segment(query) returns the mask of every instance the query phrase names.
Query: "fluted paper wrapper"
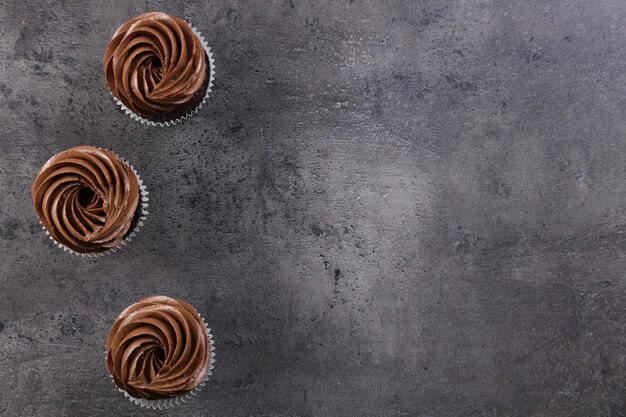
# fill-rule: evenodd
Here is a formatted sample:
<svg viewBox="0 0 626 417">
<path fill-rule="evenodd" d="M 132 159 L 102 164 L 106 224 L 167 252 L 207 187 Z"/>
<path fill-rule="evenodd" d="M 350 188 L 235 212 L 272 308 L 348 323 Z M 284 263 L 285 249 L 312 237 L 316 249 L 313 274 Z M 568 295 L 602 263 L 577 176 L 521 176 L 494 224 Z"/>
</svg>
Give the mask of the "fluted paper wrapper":
<svg viewBox="0 0 626 417">
<path fill-rule="evenodd" d="M 42 228 L 48 236 L 55 246 L 57 246 L 65 251 L 78 256 L 85 257 L 97 257 L 102 256 L 116 252 L 131 241 L 139 231 L 140 227 L 144 225 L 149 213 L 147 209 L 149 205 L 148 193 L 147 188 L 134 167 L 127 161 L 114 152 L 104 148 L 104 150 L 111 152 L 133 171 L 137 178 L 140 192 L 140 201 L 141 207 L 138 214 L 133 217 L 133 222 L 136 222 L 135 226 L 125 238 L 119 246 L 101 252 L 89 253 L 84 253 L 78 252 L 56 241 L 41 222 Z M 103 148 L 99 148 L 98 149 L 103 150 Z"/>
<path fill-rule="evenodd" d="M 156 400 L 152 400 L 140 398 L 135 398 L 122 389 L 116 386 L 119 392 L 123 393 L 125 397 L 135 404 L 148 409 L 160 410 L 172 408 L 189 401 L 195 397 L 204 387 L 212 374 L 214 368 L 215 358 L 215 349 L 213 337 L 210 329 L 203 318 L 201 318 L 206 328 L 211 353 L 210 358 L 210 367 L 204 380 L 190 392 L 183 396 Z M 112 381 L 114 376 L 110 375 Z"/>
<path fill-rule="evenodd" d="M 209 96 L 212 90 L 215 72 L 214 58 L 210 48 L 205 39 L 197 29 L 187 22 L 194 34 L 199 38 L 207 56 L 208 57 L 210 69 L 209 80 L 206 93 L 201 102 L 190 112 L 173 120 L 162 122 L 156 122 L 145 118 L 134 112 L 123 104 L 120 100 L 112 94 L 115 102 L 121 109 L 122 111 L 132 119 L 146 125 L 161 127 L 172 126 L 185 120 L 193 116 L 202 108 Z"/>
</svg>

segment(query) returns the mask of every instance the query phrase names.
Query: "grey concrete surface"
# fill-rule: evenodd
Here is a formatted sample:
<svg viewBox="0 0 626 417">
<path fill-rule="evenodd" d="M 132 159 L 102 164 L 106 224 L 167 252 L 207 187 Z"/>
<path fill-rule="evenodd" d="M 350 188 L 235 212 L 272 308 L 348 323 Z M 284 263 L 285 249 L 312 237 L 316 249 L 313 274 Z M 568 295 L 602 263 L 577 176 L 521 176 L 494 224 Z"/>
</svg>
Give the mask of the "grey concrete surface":
<svg viewBox="0 0 626 417">
<path fill-rule="evenodd" d="M 520 1 L 473 0 L 339 1 L 62 1 L 0 0 L 0 196 L 0 416 L 463 416 L 625 416 L 626 332 L 626 2 L 620 0 Z M 123 252 L 97 260 L 75 258 L 52 247 L 40 229 L 30 199 L 30 187 L 38 169 L 52 154 L 79 143 L 111 148 L 134 163 L 151 190 L 151 215 L 140 235 Z M 145 128 L 119 113 L 108 94 L 101 68 L 102 53 L 117 26 L 135 14 L 158 9 L 189 19 L 206 35 L 217 59 L 217 84 L 208 106 L 183 125 L 168 129 Z M 105 337 L 116 315 L 130 303 L 154 293 L 185 298 L 205 314 L 217 338 L 217 368 L 208 388 L 191 403 L 160 414 L 133 406 L 116 391 L 107 376 L 103 355 Z"/>
</svg>

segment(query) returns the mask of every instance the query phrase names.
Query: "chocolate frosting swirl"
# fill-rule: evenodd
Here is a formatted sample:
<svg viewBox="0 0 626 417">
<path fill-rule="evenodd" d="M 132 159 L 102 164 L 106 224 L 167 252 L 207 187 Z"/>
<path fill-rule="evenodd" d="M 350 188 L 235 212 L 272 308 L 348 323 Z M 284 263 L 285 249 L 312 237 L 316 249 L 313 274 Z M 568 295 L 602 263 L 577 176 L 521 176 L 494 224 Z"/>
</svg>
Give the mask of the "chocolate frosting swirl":
<svg viewBox="0 0 626 417">
<path fill-rule="evenodd" d="M 158 11 L 142 14 L 123 24 L 115 33 L 103 57 L 103 66 L 109 89 L 126 107 L 147 118 L 158 120 L 182 107 L 187 107 L 195 99 L 203 97 L 208 83 L 206 55 L 201 42 L 184 20 Z"/>
<path fill-rule="evenodd" d="M 144 299 L 123 310 L 113 325 L 106 340 L 107 367 L 117 386 L 136 398 L 157 399 L 182 396 L 191 391 L 204 380 L 210 368 L 211 349 L 205 323 L 195 309 L 186 302 L 165 296 L 153 296 Z"/>
<path fill-rule="evenodd" d="M 41 222 L 51 236 L 59 243 L 77 252 L 84 253 L 102 252 L 120 245 L 130 229 L 140 199 L 140 190 L 136 174 L 114 153 L 88 146 L 78 146 L 62 152 L 49 159 L 39 172 L 32 187 L 32 197 L 34 205 Z"/>
</svg>

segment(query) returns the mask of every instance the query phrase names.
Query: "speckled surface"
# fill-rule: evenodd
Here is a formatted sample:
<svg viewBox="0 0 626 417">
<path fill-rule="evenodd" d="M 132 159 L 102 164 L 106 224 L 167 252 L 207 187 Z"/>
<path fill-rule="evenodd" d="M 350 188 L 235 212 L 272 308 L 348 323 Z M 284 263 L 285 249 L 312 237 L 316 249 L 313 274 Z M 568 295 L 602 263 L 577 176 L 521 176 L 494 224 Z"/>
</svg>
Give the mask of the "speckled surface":
<svg viewBox="0 0 626 417">
<path fill-rule="evenodd" d="M 466 0 L 442 1 L 221 1 L 133 2 L 0 0 L 0 122 L 2 133 L 0 164 L 0 416 L 463 416 L 625 416 L 626 271 L 626 47 L 626 2 L 619 0 L 524 1 Z M 39 227 L 30 198 L 30 187 L 39 167 L 55 152 L 82 143 L 110 148 L 133 162 L 152 194 L 149 221 L 125 251 L 100 259 L 79 259 L 53 248 Z M 176 128 L 145 128 L 119 113 L 107 91 L 101 67 L 102 52 L 119 23 L 150 9 L 166 11 L 192 21 L 207 37 L 217 60 L 216 88 L 206 109 Z M 114 389 L 104 365 L 104 340 L 116 315 L 130 303 L 154 293 L 184 298 L 204 313 L 216 336 L 217 369 L 208 387 L 193 402 L 168 412 L 149 412 L 132 405 Z"/>
</svg>

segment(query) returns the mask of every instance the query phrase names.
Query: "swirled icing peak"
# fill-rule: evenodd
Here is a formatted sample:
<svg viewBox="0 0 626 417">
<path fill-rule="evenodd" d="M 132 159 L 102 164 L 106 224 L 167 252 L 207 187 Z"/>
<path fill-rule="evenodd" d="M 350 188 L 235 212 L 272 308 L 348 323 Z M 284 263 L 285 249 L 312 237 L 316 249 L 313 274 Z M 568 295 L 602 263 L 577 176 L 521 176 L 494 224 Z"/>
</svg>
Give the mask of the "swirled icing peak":
<svg viewBox="0 0 626 417">
<path fill-rule="evenodd" d="M 200 40 L 185 21 L 177 17 L 158 12 L 150 12 L 135 17 L 118 28 L 108 46 L 103 58 L 103 66 L 109 89 L 124 105 L 136 113 L 149 119 L 157 121 L 171 120 L 193 109 L 205 95 L 208 83 L 206 55 Z"/>
<path fill-rule="evenodd" d="M 32 187 L 32 197 L 34 205 L 41 222 L 50 235 L 58 242 L 77 252 L 84 253 L 102 252 L 120 245 L 129 232 L 139 203 L 140 191 L 137 177 L 130 167 L 112 152 L 88 146 L 78 146 L 59 153 L 48 160 L 40 170 Z"/>
<path fill-rule="evenodd" d="M 108 370 L 117 386 L 136 398 L 157 399 L 182 396 L 191 391 L 204 380 L 210 368 L 211 348 L 205 324 L 196 310 L 189 304 L 183 301 L 165 296 L 153 296 L 144 299 L 128 307 L 120 314 L 109 332 L 106 343 L 107 363 Z"/>
</svg>

